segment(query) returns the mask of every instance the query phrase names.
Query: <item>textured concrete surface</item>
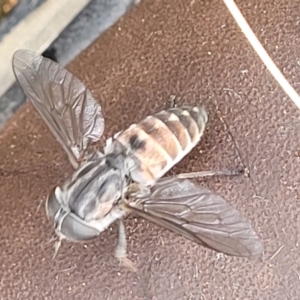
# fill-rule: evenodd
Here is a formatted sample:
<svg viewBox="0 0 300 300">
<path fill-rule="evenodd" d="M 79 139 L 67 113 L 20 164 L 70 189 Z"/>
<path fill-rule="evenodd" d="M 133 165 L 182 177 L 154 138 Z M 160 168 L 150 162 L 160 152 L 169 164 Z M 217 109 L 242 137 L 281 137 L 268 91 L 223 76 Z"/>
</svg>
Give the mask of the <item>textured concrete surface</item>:
<svg viewBox="0 0 300 300">
<path fill-rule="evenodd" d="M 69 69 L 86 82 L 102 105 L 106 121 L 105 138 L 152 112 L 167 106 L 170 95 L 177 95 L 177 103 L 204 103 L 208 108 L 210 120 L 205 136 L 197 148 L 171 172 L 231 168 L 244 164 L 249 168 L 251 177 L 213 178 L 202 180 L 203 184 L 224 197 L 247 217 L 264 242 L 265 250 L 263 256 L 252 260 L 229 257 L 210 251 L 139 218 L 129 217 L 126 221 L 129 257 L 139 269 L 136 274 L 120 267 L 113 256 L 116 242 L 116 228 L 107 231 L 98 239 L 86 244 L 64 243 L 56 259 L 52 262 L 53 247 L 46 242 L 52 237 L 52 230 L 42 208 L 36 213 L 40 201 L 54 185 L 61 183 L 71 170 L 65 155 L 30 104 L 23 105 L 7 124 L 1 133 L 0 153 L 1 237 L 2 242 L 0 295 L 4 299 L 218 299 L 299 299 L 300 264 L 299 243 L 300 210 L 298 189 L 299 177 L 300 123 L 299 112 L 274 81 L 247 43 L 221 1 L 145 0 L 68 65 Z M 298 92 L 299 47 L 298 12 L 293 1 L 267 1 L 251 0 L 250 2 L 236 1 L 255 32 Z"/>
</svg>

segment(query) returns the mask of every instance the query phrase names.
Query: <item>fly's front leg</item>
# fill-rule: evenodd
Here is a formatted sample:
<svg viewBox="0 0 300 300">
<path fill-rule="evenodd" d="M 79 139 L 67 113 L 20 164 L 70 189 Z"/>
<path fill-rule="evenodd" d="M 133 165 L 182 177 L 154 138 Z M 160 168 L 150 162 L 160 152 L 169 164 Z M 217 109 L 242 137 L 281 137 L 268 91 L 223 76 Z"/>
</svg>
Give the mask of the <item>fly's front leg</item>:
<svg viewBox="0 0 300 300">
<path fill-rule="evenodd" d="M 133 263 L 127 257 L 127 249 L 126 251 L 127 246 L 126 235 L 125 231 L 125 227 L 122 220 L 120 219 L 118 222 L 118 239 L 117 246 L 115 254 L 116 257 L 122 264 L 130 269 L 135 272 L 137 271 L 137 269 Z"/>
<path fill-rule="evenodd" d="M 183 173 L 176 175 L 177 178 L 184 179 L 188 179 L 204 177 L 215 176 L 232 176 L 243 175 L 248 175 L 248 173 L 247 169 L 242 168 L 238 168 L 235 170 L 221 170 L 203 171 L 197 172 Z"/>
</svg>

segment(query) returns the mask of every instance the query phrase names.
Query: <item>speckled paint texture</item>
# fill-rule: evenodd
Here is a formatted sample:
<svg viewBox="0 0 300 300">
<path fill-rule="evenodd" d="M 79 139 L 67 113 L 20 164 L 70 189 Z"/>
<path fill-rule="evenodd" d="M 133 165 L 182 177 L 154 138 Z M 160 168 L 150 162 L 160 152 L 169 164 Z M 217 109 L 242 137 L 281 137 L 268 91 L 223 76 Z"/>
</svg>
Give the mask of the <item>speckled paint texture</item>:
<svg viewBox="0 0 300 300">
<path fill-rule="evenodd" d="M 259 300 L 300 299 L 300 265 L 299 241 L 300 215 L 299 193 L 297 188 L 300 178 L 298 170 L 300 165 L 299 151 L 300 125 L 299 112 L 267 71 L 238 28 L 222 1 L 144 0 L 72 62 L 67 67 L 89 86 L 102 106 L 106 121 L 104 139 L 155 111 L 165 108 L 171 95 L 175 95 L 178 104 L 202 103 L 208 108 L 209 124 L 200 144 L 168 174 L 188 171 L 233 168 L 244 164 L 249 170 L 250 177 L 214 178 L 202 179 L 200 183 L 221 195 L 244 214 L 263 240 L 265 251 L 261 257 L 254 259 L 233 258 L 208 250 L 166 230 L 134 216 L 126 220 L 129 258 L 138 266 L 138 273 L 133 273 L 121 267 L 113 256 L 116 243 L 116 227 L 106 231 L 97 239 L 86 244 L 63 243 L 58 256 L 52 262 L 53 246 L 47 243 L 53 232 L 43 208 L 37 209 L 42 199 L 52 187 L 62 182 L 72 171 L 67 158 L 29 102 L 21 107 L 3 129 L 0 136 L 1 254 L 0 258 L 1 274 L 0 291 L 1 299 L 147 299 L 170 300 L 185 299 L 240 299 Z M 298 8 L 294 1 L 251 1 L 236 1 L 252 28 L 293 86 L 299 91 L 299 61 L 300 45 Z"/>
</svg>

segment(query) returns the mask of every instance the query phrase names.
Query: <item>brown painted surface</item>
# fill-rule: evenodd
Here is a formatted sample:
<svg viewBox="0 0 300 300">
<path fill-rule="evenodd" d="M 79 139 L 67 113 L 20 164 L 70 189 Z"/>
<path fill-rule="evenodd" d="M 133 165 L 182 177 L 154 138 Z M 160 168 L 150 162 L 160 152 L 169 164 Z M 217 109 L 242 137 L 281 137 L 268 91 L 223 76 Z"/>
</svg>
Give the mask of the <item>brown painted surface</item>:
<svg viewBox="0 0 300 300">
<path fill-rule="evenodd" d="M 227 257 L 206 249 L 141 219 L 131 217 L 126 220 L 129 258 L 135 262 L 139 271 L 135 274 L 119 266 L 113 255 L 116 242 L 116 227 L 104 233 L 99 238 L 85 245 L 64 242 L 55 261 L 51 260 L 53 252 L 52 244 L 45 244 L 52 236 L 51 225 L 46 219 L 43 207 L 36 213 L 40 200 L 72 171 L 66 156 L 31 105 L 25 104 L 8 123 L 0 136 L 1 253 L 0 260 L 1 272 L 0 291 L 1 299 L 247 299 L 300 299 L 300 259 L 299 246 L 300 210 L 298 186 L 300 160 L 299 156 L 300 120 L 299 112 L 268 73 L 232 19 L 222 1 L 144 0 L 67 67 L 91 87 L 95 96 L 101 102 L 106 120 L 105 138 L 148 115 L 167 106 L 170 95 L 176 95 L 178 104 L 203 103 L 208 109 L 210 120 L 202 141 L 172 172 L 233 168 L 243 163 L 249 168 L 251 177 L 209 178 L 201 182 L 224 197 L 247 217 L 264 242 L 265 250 L 261 258 L 251 260 Z M 253 29 L 289 80 L 299 92 L 299 57 L 300 49 L 298 5 L 291 1 L 251 1 L 236 1 Z"/>
</svg>

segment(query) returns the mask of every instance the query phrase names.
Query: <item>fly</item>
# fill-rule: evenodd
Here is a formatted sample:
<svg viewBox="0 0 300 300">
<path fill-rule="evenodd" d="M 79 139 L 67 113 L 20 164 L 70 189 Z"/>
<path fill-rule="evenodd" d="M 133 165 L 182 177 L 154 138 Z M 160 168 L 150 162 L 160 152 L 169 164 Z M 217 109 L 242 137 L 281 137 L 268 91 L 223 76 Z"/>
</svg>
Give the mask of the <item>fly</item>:
<svg viewBox="0 0 300 300">
<path fill-rule="evenodd" d="M 17 80 L 25 93 L 66 153 L 74 170 L 73 174 L 60 186 L 53 188 L 46 201 L 46 213 L 53 226 L 58 239 L 56 246 L 55 255 L 62 239 L 78 242 L 82 242 L 96 238 L 114 222 L 118 222 L 118 241 L 115 255 L 121 261 L 133 267 L 132 263 L 126 258 L 126 235 L 122 219 L 132 213 L 181 235 L 203 246 L 228 255 L 246 257 L 259 255 L 263 250 L 261 241 L 245 218 L 222 198 L 192 182 L 191 178 L 214 175 L 233 175 L 229 172 L 201 172 L 181 174 L 172 178 L 163 176 L 198 144 L 203 134 L 208 117 L 203 106 L 191 106 L 173 107 L 152 115 L 109 138 L 102 152 L 95 150 L 91 145 L 99 141 L 104 131 L 104 119 L 100 105 L 93 97 L 89 89 L 77 78 L 56 62 L 28 50 L 17 50 L 13 57 L 13 69 Z"/>
</svg>

